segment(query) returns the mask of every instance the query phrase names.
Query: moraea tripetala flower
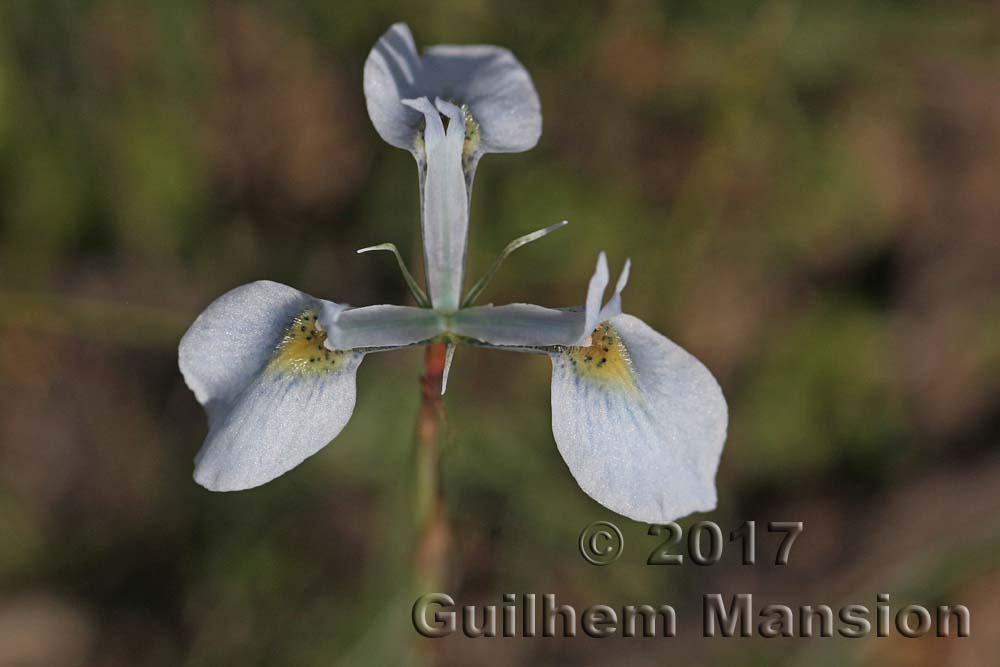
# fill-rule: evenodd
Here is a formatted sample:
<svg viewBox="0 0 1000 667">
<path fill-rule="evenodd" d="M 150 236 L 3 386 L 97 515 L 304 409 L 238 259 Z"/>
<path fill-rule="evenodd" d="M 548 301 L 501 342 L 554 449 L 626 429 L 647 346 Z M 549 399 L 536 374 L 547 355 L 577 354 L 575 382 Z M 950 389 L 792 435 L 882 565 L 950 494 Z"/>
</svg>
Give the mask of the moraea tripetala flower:
<svg viewBox="0 0 1000 667">
<path fill-rule="evenodd" d="M 263 281 L 239 287 L 217 299 L 197 319 L 180 342 L 179 361 L 185 380 L 209 415 L 209 434 L 196 459 L 195 480 L 211 490 L 238 490 L 260 485 L 295 467 L 338 435 L 354 411 L 356 370 L 367 353 L 441 342 L 449 344 L 449 364 L 456 344 L 546 355 L 552 360 L 552 430 L 559 450 L 582 490 L 606 507 L 637 520 L 659 524 L 716 507 L 715 475 L 726 435 L 727 407 L 717 381 L 697 359 L 635 317 L 621 313 L 621 296 L 629 277 L 627 261 L 608 300 L 603 300 L 610 279 L 606 257 L 601 253 L 581 307 L 555 309 L 529 304 L 473 305 L 506 257 L 519 247 L 561 228 L 562 222 L 509 243 L 481 280 L 463 295 L 469 193 L 477 160 L 484 152 L 525 150 L 536 143 L 542 126 L 537 96 L 525 70 L 507 50 L 484 46 L 438 46 L 418 58 L 407 26 L 397 23 L 378 41 L 365 65 L 365 90 L 370 116 L 380 135 L 389 143 L 413 151 L 419 167 L 427 293 L 415 282 L 392 243 L 365 249 L 393 250 L 419 307 L 380 305 L 356 308 L 318 299 L 278 283 Z"/>
</svg>

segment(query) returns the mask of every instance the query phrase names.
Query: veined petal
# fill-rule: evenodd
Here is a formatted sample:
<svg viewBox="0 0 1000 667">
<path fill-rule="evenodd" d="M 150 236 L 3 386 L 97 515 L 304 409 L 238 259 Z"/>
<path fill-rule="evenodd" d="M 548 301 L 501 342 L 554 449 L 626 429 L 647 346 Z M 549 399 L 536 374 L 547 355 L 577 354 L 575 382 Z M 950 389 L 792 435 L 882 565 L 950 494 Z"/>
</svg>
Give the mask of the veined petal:
<svg viewBox="0 0 1000 667">
<path fill-rule="evenodd" d="M 424 140 L 427 160 L 422 199 L 423 210 L 422 219 L 423 239 L 428 290 L 432 304 L 437 311 L 450 312 L 458 309 L 461 299 L 468 228 L 468 201 L 465 178 L 462 166 L 462 150 L 464 135 L 460 109 L 451 104 L 438 99 L 436 109 L 426 97 L 413 100 L 404 100 L 404 104 L 422 112 L 425 117 Z M 443 126 L 441 112 L 450 117 L 447 131 Z"/>
<path fill-rule="evenodd" d="M 574 347 L 553 354 L 552 401 L 553 434 L 560 452 L 581 488 L 601 505 L 638 521 L 663 524 L 695 512 L 714 510 L 716 503 L 715 477 L 726 434 L 728 418 L 726 402 L 717 381 L 697 359 L 635 317 L 623 314 L 601 323 L 593 333 L 590 347 Z"/>
<path fill-rule="evenodd" d="M 325 334 L 316 324 L 321 312 L 331 319 L 344 307 L 315 298 L 279 283 L 262 281 L 238 287 L 218 298 L 195 321 L 179 343 L 179 365 L 186 382 L 209 415 L 209 433 L 195 460 L 195 481 L 209 489 L 223 492 L 256 487 L 290 470 L 336 437 L 350 418 L 355 405 L 355 374 L 364 354 L 352 351 L 332 351 L 323 346 Z"/>
<path fill-rule="evenodd" d="M 585 313 L 580 309 L 553 309 L 531 304 L 518 303 L 499 306 L 486 305 L 463 309 L 452 315 L 450 329 L 453 333 L 493 345 L 520 347 L 539 347 L 576 344 L 585 330 Z"/>
<path fill-rule="evenodd" d="M 465 46 L 445 45 L 430 47 L 422 58 L 417 53 L 411 32 L 404 23 L 396 23 L 385 32 L 370 52 L 364 68 L 364 88 L 369 115 L 380 136 L 392 145 L 418 153 L 419 115 L 401 105 L 402 100 L 415 97 L 442 98 L 468 109 L 465 155 L 473 169 L 479 155 L 489 152 L 518 152 L 534 147 L 540 135 L 542 122 L 539 99 L 529 75 L 521 63 L 506 49 L 483 45 Z"/>
<path fill-rule="evenodd" d="M 324 345 L 331 350 L 379 347 L 402 347 L 431 339 L 444 331 L 442 317 L 432 310 L 405 306 L 387 305 L 376 305 L 367 307 L 346 309 L 330 319 L 321 314 L 319 324 L 327 335 Z"/>
</svg>

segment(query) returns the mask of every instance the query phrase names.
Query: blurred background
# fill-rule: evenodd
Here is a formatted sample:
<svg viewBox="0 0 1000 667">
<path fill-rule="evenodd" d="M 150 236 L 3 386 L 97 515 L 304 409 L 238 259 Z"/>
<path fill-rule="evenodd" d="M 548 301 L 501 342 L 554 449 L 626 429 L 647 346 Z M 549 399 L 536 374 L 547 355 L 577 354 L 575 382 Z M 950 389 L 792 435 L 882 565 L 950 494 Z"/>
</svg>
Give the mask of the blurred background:
<svg viewBox="0 0 1000 667">
<path fill-rule="evenodd" d="M 680 616 L 677 639 L 437 640 L 440 664 L 817 665 L 988 665 L 1000 648 L 1000 512 L 1000 8 L 974 2 L 500 2 L 403 3 L 8 0 L 0 5 L 0 665 L 274 665 L 393 664 L 417 638 L 411 623 L 413 421 L 419 407 L 420 350 L 370 356 L 360 369 L 357 410 L 340 438 L 304 465 L 258 490 L 235 494 L 210 494 L 191 481 L 192 459 L 207 432 L 204 415 L 176 369 L 176 342 L 198 313 L 223 291 L 255 279 L 279 280 L 323 298 L 359 305 L 408 302 L 405 287 L 390 256 L 354 255 L 359 247 L 392 240 L 419 266 L 417 180 L 411 156 L 381 142 L 366 117 L 360 71 L 370 48 L 392 21 L 408 21 L 420 47 L 442 42 L 498 44 L 511 48 L 532 74 L 542 101 L 545 131 L 535 151 L 485 157 L 478 172 L 471 222 L 470 275 L 476 278 L 508 240 L 566 218 L 572 225 L 512 256 L 484 299 L 570 306 L 581 301 L 598 250 L 607 249 L 613 270 L 633 258 L 625 308 L 693 352 L 716 374 L 730 402 L 730 434 L 719 474 L 720 509 L 707 516 L 729 531 L 748 519 L 805 522 L 787 567 L 770 566 L 777 538 L 759 534 L 757 567 L 743 566 L 732 544 L 713 567 L 645 565 L 658 541 L 642 526 L 606 511 L 579 491 L 551 440 L 547 359 L 462 348 L 450 381 L 444 487 L 454 535 L 446 590 L 463 604 L 501 604 L 503 592 L 551 593 L 575 606 L 672 603 Z M 755 603 L 874 605 L 876 592 L 891 593 L 894 606 L 965 603 L 973 613 L 971 639 L 701 639 L 700 599 L 710 592 L 755 594 Z M 622 525 L 627 549 L 620 561 L 602 569 L 587 564 L 576 550 L 580 529 L 599 518 Z"/>
</svg>

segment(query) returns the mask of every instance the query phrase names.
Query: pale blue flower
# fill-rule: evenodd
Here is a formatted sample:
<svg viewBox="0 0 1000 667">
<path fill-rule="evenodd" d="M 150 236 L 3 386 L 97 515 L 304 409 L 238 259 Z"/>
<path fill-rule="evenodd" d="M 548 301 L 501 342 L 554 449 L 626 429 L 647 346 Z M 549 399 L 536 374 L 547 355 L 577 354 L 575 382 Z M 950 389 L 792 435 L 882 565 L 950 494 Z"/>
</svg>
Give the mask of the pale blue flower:
<svg viewBox="0 0 1000 667">
<path fill-rule="evenodd" d="M 606 258 L 601 252 L 582 305 L 556 310 L 532 304 L 473 305 L 505 258 L 519 247 L 559 229 L 564 222 L 517 239 L 507 246 L 481 280 L 463 295 L 464 256 L 468 227 L 469 168 L 483 151 L 528 149 L 537 139 L 541 123 L 536 96 L 527 73 L 507 51 L 493 47 L 435 47 L 418 59 L 407 27 L 396 24 L 379 41 L 365 66 L 365 84 L 370 116 L 385 141 L 412 151 L 420 164 L 427 293 L 415 282 L 392 243 L 364 249 L 393 250 L 419 307 L 384 305 L 353 308 L 317 299 L 286 286 L 264 281 L 239 287 L 217 299 L 200 315 L 181 341 L 178 361 L 185 380 L 209 414 L 209 434 L 196 459 L 195 480 L 211 490 L 236 490 L 258 486 L 290 470 L 338 435 L 354 411 L 356 370 L 367 353 L 440 342 L 449 344 L 449 356 L 457 344 L 547 355 L 552 361 L 552 430 L 559 450 L 582 490 L 608 508 L 640 521 L 662 523 L 716 507 L 715 476 L 726 435 L 727 406 L 717 381 L 697 359 L 635 317 L 621 312 L 621 297 L 631 269 L 627 260 L 609 299 L 603 299 L 610 279 Z M 469 161 L 469 109 L 480 129 L 479 143 Z M 524 120 L 525 127 L 505 122 L 512 117 Z"/>
</svg>

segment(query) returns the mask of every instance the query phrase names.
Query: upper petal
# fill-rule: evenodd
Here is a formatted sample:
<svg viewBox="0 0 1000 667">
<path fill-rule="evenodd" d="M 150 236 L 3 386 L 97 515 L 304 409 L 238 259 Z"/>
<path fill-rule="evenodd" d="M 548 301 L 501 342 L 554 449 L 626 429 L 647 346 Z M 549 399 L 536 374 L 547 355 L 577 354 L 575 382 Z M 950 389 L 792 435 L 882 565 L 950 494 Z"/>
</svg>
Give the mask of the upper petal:
<svg viewBox="0 0 1000 667">
<path fill-rule="evenodd" d="M 481 45 L 460 46 L 452 45 L 439 45 L 427 49 L 422 59 L 427 87 L 437 96 L 468 106 L 472 116 L 479 128 L 479 152 L 522 152 L 537 145 L 542 129 L 542 117 L 539 99 L 531 78 L 526 69 L 509 50 L 495 46 Z"/>
<path fill-rule="evenodd" d="M 196 459 L 195 478 L 203 487 L 221 491 L 244 489 L 262 484 L 293 468 L 337 436 L 353 412 L 355 401 L 355 374 L 364 354 L 350 351 L 331 351 L 324 347 L 325 333 L 316 325 L 320 312 L 335 313 L 341 306 L 319 300 L 284 285 L 263 281 L 236 288 L 216 300 L 200 315 L 182 339 L 179 351 L 179 365 L 186 381 L 208 413 L 210 431 Z"/>
<path fill-rule="evenodd" d="M 693 512 L 713 510 L 716 504 L 715 476 L 726 435 L 728 418 L 726 402 L 715 378 L 697 359 L 635 317 L 623 314 L 601 324 L 593 333 L 592 345 L 553 353 L 552 402 L 553 433 L 560 452 L 581 488 L 596 501 L 616 512 L 642 522 L 668 523 Z"/>
<path fill-rule="evenodd" d="M 406 24 L 398 23 L 391 26 L 381 37 L 372 49 L 364 65 L 363 83 L 368 113 L 377 131 L 384 141 L 399 148 L 412 150 L 422 115 L 401 103 L 403 99 L 426 96 L 420 89 L 422 67 L 411 32 Z"/>
<path fill-rule="evenodd" d="M 415 150 L 415 139 L 420 126 L 420 115 L 401 105 L 403 99 L 425 97 L 432 100 L 439 97 L 459 105 L 467 105 L 477 127 L 469 127 L 469 154 L 476 155 L 489 152 L 518 152 L 534 147 L 540 135 L 542 122 L 539 99 L 529 74 L 520 62 L 506 49 L 483 45 L 462 46 L 442 45 L 429 48 L 422 58 L 418 55 L 411 32 L 404 23 L 396 23 L 385 32 L 370 52 L 364 67 L 364 88 L 369 115 L 380 136 L 391 145 L 410 150 Z"/>
</svg>

